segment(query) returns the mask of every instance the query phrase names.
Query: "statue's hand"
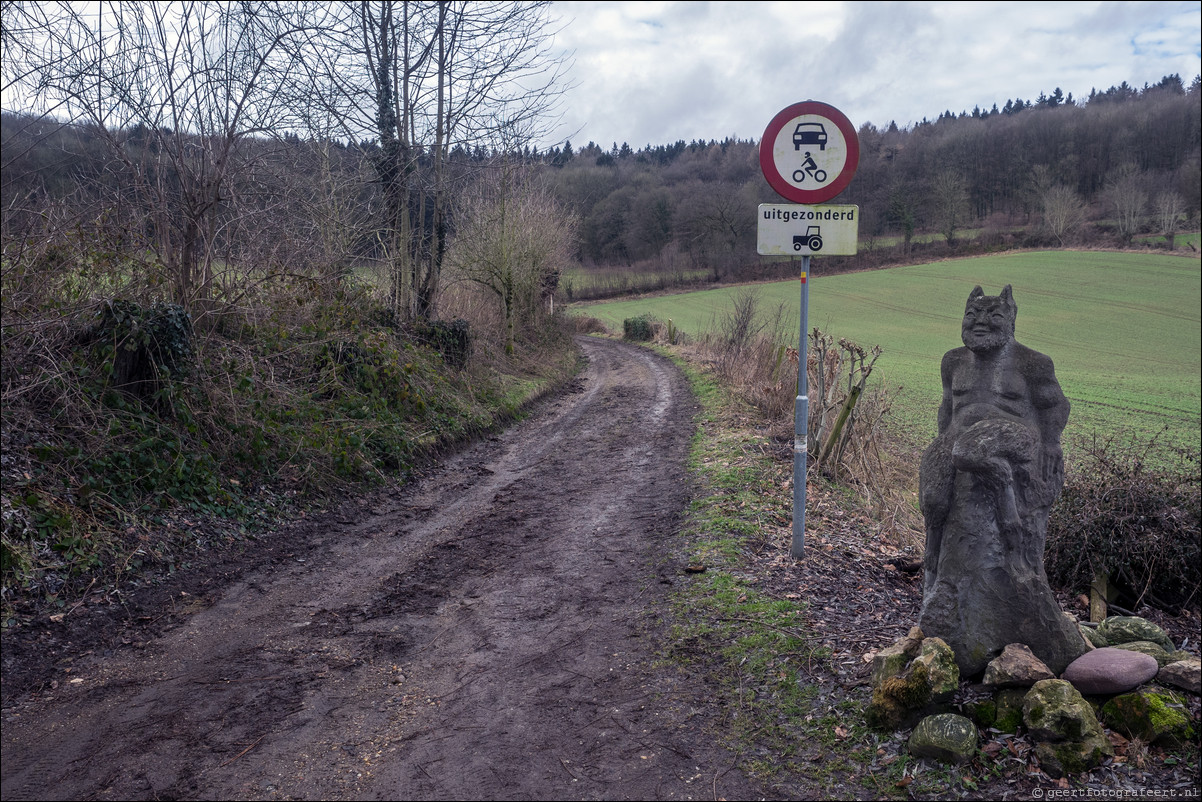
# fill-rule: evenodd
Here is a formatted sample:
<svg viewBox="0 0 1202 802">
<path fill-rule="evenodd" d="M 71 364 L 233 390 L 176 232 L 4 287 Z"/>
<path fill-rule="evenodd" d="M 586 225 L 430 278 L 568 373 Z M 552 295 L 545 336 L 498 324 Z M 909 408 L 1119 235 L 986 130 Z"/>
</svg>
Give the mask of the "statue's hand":
<svg viewBox="0 0 1202 802">
<path fill-rule="evenodd" d="M 1020 549 L 1024 532 L 1023 522 L 1020 516 L 1014 487 L 1010 485 L 1000 491 L 997 500 L 997 521 L 1002 540 L 1010 550 Z"/>
<path fill-rule="evenodd" d="M 1061 448 L 1053 446 L 1041 448 L 1039 460 L 1040 470 L 1040 476 L 1043 481 L 1049 483 L 1057 482 L 1063 475 L 1063 460 Z"/>
<path fill-rule="evenodd" d="M 998 526 L 1003 540 L 1011 550 L 1017 550 L 1020 546 L 1024 532 L 1023 526 L 1021 520 L 1015 515 L 1008 515 L 1004 512 L 999 515 Z"/>
</svg>

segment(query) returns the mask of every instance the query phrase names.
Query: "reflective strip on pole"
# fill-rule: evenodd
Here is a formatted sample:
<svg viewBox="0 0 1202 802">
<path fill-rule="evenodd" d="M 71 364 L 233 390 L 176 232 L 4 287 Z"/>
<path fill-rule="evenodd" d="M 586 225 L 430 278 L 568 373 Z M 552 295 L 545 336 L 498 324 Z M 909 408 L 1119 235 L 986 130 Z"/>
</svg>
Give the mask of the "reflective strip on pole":
<svg viewBox="0 0 1202 802">
<path fill-rule="evenodd" d="M 804 553 L 808 420 L 807 330 L 808 326 L 808 278 L 811 256 L 802 256 L 800 283 L 800 310 L 797 396 L 795 400 L 793 493 L 793 532 L 791 554 L 795 559 L 802 559 Z"/>
</svg>

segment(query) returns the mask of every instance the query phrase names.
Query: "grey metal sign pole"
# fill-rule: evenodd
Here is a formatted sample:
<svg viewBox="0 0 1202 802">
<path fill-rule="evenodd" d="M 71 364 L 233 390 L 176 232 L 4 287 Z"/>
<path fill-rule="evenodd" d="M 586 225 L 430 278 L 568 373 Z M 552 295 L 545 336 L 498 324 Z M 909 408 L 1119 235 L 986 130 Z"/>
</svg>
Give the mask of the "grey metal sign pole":
<svg viewBox="0 0 1202 802">
<path fill-rule="evenodd" d="M 809 401 L 807 372 L 808 278 L 811 255 L 820 251 L 825 255 L 850 255 L 856 253 L 858 206 L 820 206 L 839 194 L 851 181 L 859 161 L 859 142 L 854 125 L 836 108 L 811 99 L 788 106 L 771 119 L 760 142 L 759 161 L 766 181 L 779 195 L 795 205 L 760 204 L 758 209 L 757 252 L 762 255 L 802 255 L 798 360 L 798 384 L 794 416 L 793 535 L 790 555 L 801 560 L 804 550 Z"/>
<path fill-rule="evenodd" d="M 791 556 L 796 559 L 803 559 L 804 549 L 807 457 L 808 443 L 808 365 L 807 343 L 808 315 L 808 276 L 811 257 L 805 254 L 801 259 L 800 290 L 800 311 L 797 396 L 795 402 L 793 493 L 793 529 Z"/>
</svg>

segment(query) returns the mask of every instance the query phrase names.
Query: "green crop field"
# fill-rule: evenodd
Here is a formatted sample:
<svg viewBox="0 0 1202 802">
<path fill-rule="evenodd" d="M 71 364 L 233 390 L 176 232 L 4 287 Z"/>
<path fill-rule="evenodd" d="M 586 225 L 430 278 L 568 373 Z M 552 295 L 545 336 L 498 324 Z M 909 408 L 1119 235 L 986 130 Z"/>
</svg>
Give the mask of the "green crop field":
<svg viewBox="0 0 1202 802">
<path fill-rule="evenodd" d="M 943 352 L 960 345 L 960 322 L 968 294 L 978 283 L 992 296 L 1011 283 L 1018 308 L 1017 340 L 1053 358 L 1060 383 L 1073 406 L 1066 438 L 1094 435 L 1145 438 L 1167 428 L 1163 441 L 1197 448 L 1200 436 L 1200 380 L 1202 365 L 1200 261 L 1196 258 L 1158 254 L 1050 251 L 995 255 L 827 277 L 821 275 L 821 259 L 815 260 L 809 282 L 809 325 L 866 346 L 879 345 L 885 350 L 878 364 L 878 379 L 897 390 L 894 419 L 922 441 L 933 435 L 940 394 L 939 365 Z M 662 321 L 671 318 L 679 329 L 695 335 L 714 330 L 737 287 L 575 307 L 575 313 L 595 316 L 620 332 L 623 319 L 647 313 Z M 756 285 L 760 307 L 766 310 L 786 304 L 792 316 L 790 327 L 795 342 L 800 288 L 796 280 Z"/>
</svg>

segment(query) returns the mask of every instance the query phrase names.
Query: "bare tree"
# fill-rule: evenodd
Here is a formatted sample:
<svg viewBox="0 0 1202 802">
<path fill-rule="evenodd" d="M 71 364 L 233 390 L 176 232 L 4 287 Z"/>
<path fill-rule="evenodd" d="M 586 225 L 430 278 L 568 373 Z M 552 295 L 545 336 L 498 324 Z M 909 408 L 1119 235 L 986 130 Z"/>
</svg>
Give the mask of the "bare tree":
<svg viewBox="0 0 1202 802">
<path fill-rule="evenodd" d="M 720 280 L 723 272 L 732 270 L 740 261 L 740 253 L 754 252 L 755 219 L 747 214 L 747 210 L 755 208 L 754 188 L 740 187 L 724 182 L 707 185 L 700 182 L 689 182 L 684 189 L 678 221 L 674 221 L 674 226 L 683 238 L 695 264 L 708 264 L 716 281 Z"/>
<path fill-rule="evenodd" d="M 1105 195 L 1115 215 L 1117 233 L 1124 242 L 1129 242 L 1142 225 L 1147 204 L 1147 195 L 1143 185 L 1143 177 L 1135 165 L 1129 163 L 1121 166 L 1111 173 L 1106 182 Z"/>
<path fill-rule="evenodd" d="M 1058 183 L 1049 166 L 1045 164 L 1036 164 L 1031 169 L 1028 185 L 1030 194 L 1033 200 L 1032 205 L 1037 208 L 1042 208 L 1044 204 L 1044 199 L 1048 192 Z"/>
<path fill-rule="evenodd" d="M 502 158 L 491 168 L 482 172 L 477 182 L 463 197 L 458 213 L 459 229 L 450 253 L 450 262 L 457 276 L 485 288 L 496 296 L 501 305 L 505 328 L 505 352 L 513 355 L 515 348 L 515 327 L 519 321 L 536 315 L 544 298 L 555 289 L 561 268 L 568 263 L 575 248 L 577 224 L 574 216 L 564 210 L 546 187 L 537 181 L 531 173 L 506 158 Z"/>
<path fill-rule="evenodd" d="M 939 230 L 949 245 L 954 244 L 956 231 L 963 227 L 969 215 L 969 197 L 966 183 L 962 174 L 954 170 L 948 169 L 941 171 L 934 176 L 931 186 L 931 196 L 934 218 Z"/>
<path fill-rule="evenodd" d="M 1173 250 L 1175 246 L 1175 235 L 1181 223 L 1181 218 L 1185 208 L 1185 201 L 1178 192 L 1166 191 L 1157 194 L 1154 200 L 1153 208 L 1158 230 L 1166 237 L 1168 250 Z"/>
<path fill-rule="evenodd" d="M 633 199 L 629 209 L 630 225 L 626 233 L 625 240 L 628 250 L 635 259 L 657 257 L 670 240 L 672 235 L 673 202 L 670 193 L 661 186 L 648 186 L 640 191 Z"/>
<path fill-rule="evenodd" d="M 390 278 L 390 301 L 395 314 L 403 318 L 432 317 L 448 238 L 448 209 L 462 176 L 450 169 L 450 153 L 476 154 L 495 150 L 499 143 L 532 136 L 553 111 L 559 93 L 560 65 L 549 53 L 554 29 L 548 18 L 549 2 L 406 2 L 386 1 L 335 5 L 337 21 L 327 26 L 321 48 L 310 48 L 309 96 L 298 106 L 337 119 L 347 139 L 366 144 L 384 200 L 376 238 Z"/>
<path fill-rule="evenodd" d="M 1044 224 L 1057 239 L 1060 245 L 1064 246 L 1066 238 L 1085 221 L 1085 204 L 1073 189 L 1058 184 L 1045 189 L 1040 198 L 1042 207 Z"/>
<path fill-rule="evenodd" d="M 889 189 L 885 218 L 886 225 L 893 230 L 898 230 L 902 232 L 904 249 L 908 253 L 910 249 L 916 226 L 916 211 L 911 190 L 901 180 L 895 180 Z"/>
<path fill-rule="evenodd" d="M 284 78 L 296 65 L 296 50 L 283 44 L 304 31 L 284 14 L 269 14 L 257 4 L 195 1 L 172 3 L 101 2 L 84 6 L 68 3 L 48 4 L 46 13 L 57 22 L 39 36 L 22 39 L 21 72 L 12 80 L 40 110 L 83 125 L 104 143 L 112 160 L 100 188 L 110 194 L 112 207 L 125 210 L 131 238 L 146 237 L 142 244 L 166 270 L 175 300 L 194 310 L 212 297 L 219 242 L 236 211 L 232 205 L 234 177 L 250 172 L 263 150 L 250 146 L 250 139 L 278 131 L 281 116 L 276 94 Z"/>
<path fill-rule="evenodd" d="M 371 168 L 365 163 L 362 152 L 357 149 L 339 147 L 327 137 L 313 141 L 310 149 L 316 183 L 315 191 L 306 197 L 306 219 L 311 222 L 321 248 L 320 262 L 329 276 L 341 278 L 348 274 L 355 260 L 357 240 L 363 231 L 369 228 L 372 212 L 371 206 L 362 202 L 365 179 Z"/>
<path fill-rule="evenodd" d="M 38 92 L 37 77 L 46 54 L 46 32 L 59 29 L 71 12 L 65 6 L 50 3 L 24 2 L 17 0 L 4 0 L 0 5 L 0 50 L 4 51 L 0 63 L 0 87 L 7 105 L 17 108 L 28 106 Z"/>
</svg>

